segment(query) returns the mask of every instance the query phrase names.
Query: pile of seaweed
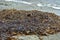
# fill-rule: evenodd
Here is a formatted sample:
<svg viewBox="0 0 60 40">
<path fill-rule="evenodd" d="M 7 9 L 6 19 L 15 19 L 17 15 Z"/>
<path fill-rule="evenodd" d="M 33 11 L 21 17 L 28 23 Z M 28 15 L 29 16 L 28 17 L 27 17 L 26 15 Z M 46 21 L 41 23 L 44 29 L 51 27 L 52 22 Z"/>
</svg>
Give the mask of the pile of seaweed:
<svg viewBox="0 0 60 40">
<path fill-rule="evenodd" d="M 1 11 L 0 12 L 0 38 L 3 39 L 7 39 L 5 38 L 9 37 L 20 34 L 20 35 L 24 35 L 22 34 L 27 35 L 37 35 L 46 36 L 50 34 L 54 34 L 60 32 L 60 16 L 55 15 L 57 14 L 45 12 L 34 10 L 29 11 L 23 10 L 17 10 L 13 9 L 7 10 L 9 9 L 5 9 Z"/>
</svg>

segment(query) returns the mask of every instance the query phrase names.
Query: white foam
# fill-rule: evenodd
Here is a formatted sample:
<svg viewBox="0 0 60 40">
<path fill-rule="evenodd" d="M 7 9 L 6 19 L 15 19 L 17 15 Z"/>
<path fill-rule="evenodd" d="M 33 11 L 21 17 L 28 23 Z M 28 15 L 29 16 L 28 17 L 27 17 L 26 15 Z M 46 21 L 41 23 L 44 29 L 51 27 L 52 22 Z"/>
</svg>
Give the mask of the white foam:
<svg viewBox="0 0 60 40">
<path fill-rule="evenodd" d="M 4 0 L 7 1 L 16 1 L 14 0 Z"/>
<path fill-rule="evenodd" d="M 24 1 L 18 1 L 18 2 L 26 4 L 32 4 L 32 3 Z"/>
<path fill-rule="evenodd" d="M 30 4 L 28 5 L 32 4 L 32 3 L 24 1 L 20 1 L 14 0 L 4 0 L 6 1 L 10 1 L 22 3 L 26 4 Z"/>
<path fill-rule="evenodd" d="M 60 6 L 55 4 L 46 4 L 40 3 L 36 5 L 40 7 L 43 6 L 50 7 L 56 9 L 60 9 Z"/>
<path fill-rule="evenodd" d="M 43 5 L 39 3 L 39 4 L 36 5 L 40 7 L 41 6 L 43 6 Z"/>
<path fill-rule="evenodd" d="M 51 7 L 55 9 L 60 9 L 60 6 L 55 4 L 51 5 L 53 4 L 49 4 L 46 6 Z"/>
<path fill-rule="evenodd" d="M 58 7 L 52 6 L 52 8 L 56 9 L 60 9 L 60 7 Z"/>
</svg>

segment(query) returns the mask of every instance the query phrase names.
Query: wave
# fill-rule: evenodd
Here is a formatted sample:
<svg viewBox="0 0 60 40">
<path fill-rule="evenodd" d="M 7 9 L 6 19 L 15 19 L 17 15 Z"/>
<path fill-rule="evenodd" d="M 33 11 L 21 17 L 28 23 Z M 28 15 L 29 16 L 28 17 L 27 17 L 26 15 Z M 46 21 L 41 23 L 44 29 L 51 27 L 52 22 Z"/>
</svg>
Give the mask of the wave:
<svg viewBox="0 0 60 40">
<path fill-rule="evenodd" d="M 60 9 L 60 6 L 55 4 L 51 4 L 39 3 L 35 4 L 30 2 L 23 1 L 13 0 L 4 0 L 6 1 L 10 1 L 22 3 L 30 5 L 37 5 L 35 6 L 42 7 L 40 6 L 44 7 L 44 6 L 53 8 L 54 9 Z"/>
<path fill-rule="evenodd" d="M 52 8 L 56 9 L 60 9 L 60 7 L 58 7 L 52 6 Z"/>
<path fill-rule="evenodd" d="M 6 1 L 10 1 L 22 3 L 26 4 L 30 4 L 28 5 L 32 4 L 32 3 L 24 1 L 20 1 L 14 0 L 4 0 Z"/>
<path fill-rule="evenodd" d="M 52 4 L 43 4 L 41 3 L 36 5 L 40 7 L 41 6 L 43 6 L 50 7 L 56 9 L 60 9 L 60 5 Z"/>
</svg>

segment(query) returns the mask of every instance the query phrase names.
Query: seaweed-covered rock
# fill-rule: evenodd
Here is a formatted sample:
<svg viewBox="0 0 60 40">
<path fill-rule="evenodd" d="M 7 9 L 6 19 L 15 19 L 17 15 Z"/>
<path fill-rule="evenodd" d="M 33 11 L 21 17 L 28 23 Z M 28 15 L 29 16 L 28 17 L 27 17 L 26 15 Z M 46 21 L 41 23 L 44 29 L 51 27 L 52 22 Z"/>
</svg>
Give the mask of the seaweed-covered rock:
<svg viewBox="0 0 60 40">
<path fill-rule="evenodd" d="M 7 10 L 4 10 L 0 11 L 0 30 L 1 34 L 0 32 L 1 35 L 0 35 L 2 38 L 3 39 L 7 39 L 5 38 L 9 37 L 20 34 L 23 35 L 23 34 L 26 35 L 37 35 L 46 36 L 50 34 L 54 34 L 58 32 L 60 32 L 60 16 L 58 16 L 53 13 L 44 12 L 35 10 L 30 11 L 20 10 L 10 9 L 12 10 L 5 9 Z M 3 38 L 3 33 L 5 35 Z"/>
</svg>

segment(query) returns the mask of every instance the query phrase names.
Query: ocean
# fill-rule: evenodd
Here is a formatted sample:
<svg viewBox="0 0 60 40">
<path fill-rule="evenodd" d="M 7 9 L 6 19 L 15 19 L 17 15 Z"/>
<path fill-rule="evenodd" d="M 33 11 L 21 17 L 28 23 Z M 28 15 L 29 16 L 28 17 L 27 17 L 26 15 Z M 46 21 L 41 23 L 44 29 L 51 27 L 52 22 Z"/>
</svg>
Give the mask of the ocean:
<svg viewBox="0 0 60 40">
<path fill-rule="evenodd" d="M 0 8 L 3 8 L 1 9 L 5 8 L 9 8 L 10 7 L 11 8 L 23 10 L 38 10 L 46 12 L 50 12 L 54 13 L 58 15 L 60 15 L 60 0 L 0 0 L 0 4 L 2 4 L 4 5 L 0 5 Z M 5 6 L 5 4 L 6 4 L 6 5 Z"/>
</svg>

